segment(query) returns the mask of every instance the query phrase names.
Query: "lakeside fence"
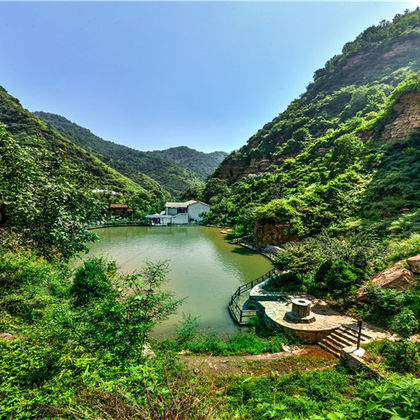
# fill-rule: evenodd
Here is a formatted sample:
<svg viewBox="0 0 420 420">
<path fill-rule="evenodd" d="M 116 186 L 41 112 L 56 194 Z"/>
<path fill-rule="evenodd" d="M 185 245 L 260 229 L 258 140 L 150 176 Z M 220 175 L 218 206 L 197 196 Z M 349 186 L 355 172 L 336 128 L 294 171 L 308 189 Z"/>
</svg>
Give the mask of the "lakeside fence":
<svg viewBox="0 0 420 420">
<path fill-rule="evenodd" d="M 273 269 L 259 277 L 253 280 L 238 287 L 235 291 L 231 297 L 228 307 L 229 312 L 232 317 L 238 324 L 242 326 L 249 325 L 250 319 L 256 316 L 256 310 L 244 309 L 241 306 L 239 301 L 242 294 L 251 289 L 256 285 L 262 282 L 275 275 L 279 274 L 279 272 L 275 267 Z"/>
</svg>

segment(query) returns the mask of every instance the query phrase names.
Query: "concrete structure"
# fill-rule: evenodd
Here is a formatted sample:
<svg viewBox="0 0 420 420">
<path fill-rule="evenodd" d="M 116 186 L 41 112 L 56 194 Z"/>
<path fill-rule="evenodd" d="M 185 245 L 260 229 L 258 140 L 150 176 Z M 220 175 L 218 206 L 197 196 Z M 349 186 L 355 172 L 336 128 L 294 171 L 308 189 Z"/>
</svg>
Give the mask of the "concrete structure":
<svg viewBox="0 0 420 420">
<path fill-rule="evenodd" d="M 165 205 L 165 211 L 160 214 L 149 215 L 145 217 L 150 220 L 151 220 L 152 224 L 160 225 L 179 224 L 186 224 L 203 220 L 203 214 L 210 212 L 210 206 L 207 204 L 197 200 L 191 200 L 186 202 L 167 202 Z"/>
<path fill-rule="evenodd" d="M 256 308 L 257 312 L 262 316 L 267 326 L 274 329 L 285 330 L 294 333 L 301 340 L 308 343 L 315 343 L 323 339 L 333 331 L 340 327 L 340 324 L 335 320 L 333 316 L 326 314 L 322 307 L 326 303 L 300 292 L 273 292 L 265 290 L 265 286 L 271 279 L 267 280 L 254 286 L 251 290 L 248 302 L 248 306 Z"/>
</svg>

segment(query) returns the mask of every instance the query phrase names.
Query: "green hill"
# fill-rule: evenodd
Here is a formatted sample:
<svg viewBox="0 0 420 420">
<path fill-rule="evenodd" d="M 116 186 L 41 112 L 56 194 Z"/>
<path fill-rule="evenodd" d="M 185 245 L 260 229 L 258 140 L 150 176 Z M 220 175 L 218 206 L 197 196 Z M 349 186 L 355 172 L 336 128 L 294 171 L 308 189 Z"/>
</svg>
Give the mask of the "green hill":
<svg viewBox="0 0 420 420">
<path fill-rule="evenodd" d="M 53 128 L 42 121 L 32 113 L 22 107 L 19 100 L 9 95 L 3 87 L 0 87 L 0 122 L 6 125 L 6 129 L 17 138 L 28 142 L 31 135 L 45 140 L 48 149 L 61 155 L 70 163 L 75 165 L 91 174 L 93 178 L 92 187 L 120 192 L 133 192 L 144 191 L 143 187 L 139 185 L 135 182 L 119 173 L 82 148 L 76 145 L 53 129 Z"/>
<path fill-rule="evenodd" d="M 142 184 L 147 181 L 150 184 L 159 184 L 173 195 L 177 196 L 190 187 L 202 185 L 202 182 L 196 174 L 183 166 L 171 160 L 167 160 L 155 155 L 140 151 L 102 139 L 94 134 L 89 130 L 74 123 L 61 116 L 55 114 L 44 112 L 35 112 L 36 115 L 60 133 L 70 139 L 76 144 L 88 150 L 111 167 L 117 170 L 134 181 Z M 146 173 L 147 180 L 144 175 Z"/>
<path fill-rule="evenodd" d="M 266 124 L 241 148 L 226 157 L 204 190 L 203 199 L 213 203 L 211 222 L 236 224 L 241 232 L 250 232 L 257 221 L 256 233 L 267 242 L 277 243 L 313 235 L 325 228 L 337 233 L 357 227 L 370 226 L 382 234 L 405 235 L 420 227 L 420 133 L 420 72 L 420 9 L 415 12 L 397 15 L 391 23 L 385 22 L 367 29 L 354 40 L 343 47 L 342 53 L 329 60 L 323 68 L 315 72 L 313 81 L 299 98 L 292 102 L 284 112 Z M 260 226 L 277 225 L 270 234 Z"/>
<path fill-rule="evenodd" d="M 227 153 L 222 151 L 218 151 L 209 153 L 203 153 L 185 146 L 180 146 L 162 150 L 152 151 L 150 152 L 145 152 L 150 155 L 175 162 L 186 167 L 198 175 L 201 180 L 205 181 L 207 177 L 215 172 L 222 160 L 226 157 Z"/>
</svg>

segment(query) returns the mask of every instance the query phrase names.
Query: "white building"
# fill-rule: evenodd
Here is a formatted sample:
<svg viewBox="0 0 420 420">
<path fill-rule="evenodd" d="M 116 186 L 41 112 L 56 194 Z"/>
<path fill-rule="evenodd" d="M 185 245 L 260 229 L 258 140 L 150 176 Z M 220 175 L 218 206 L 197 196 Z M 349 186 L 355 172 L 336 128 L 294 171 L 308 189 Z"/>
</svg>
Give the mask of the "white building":
<svg viewBox="0 0 420 420">
<path fill-rule="evenodd" d="M 165 205 L 165 211 L 160 214 L 151 215 L 145 216 L 155 224 L 167 225 L 170 224 L 186 224 L 203 220 L 203 215 L 211 210 L 208 204 L 195 200 L 191 200 L 186 202 L 167 202 Z"/>
</svg>

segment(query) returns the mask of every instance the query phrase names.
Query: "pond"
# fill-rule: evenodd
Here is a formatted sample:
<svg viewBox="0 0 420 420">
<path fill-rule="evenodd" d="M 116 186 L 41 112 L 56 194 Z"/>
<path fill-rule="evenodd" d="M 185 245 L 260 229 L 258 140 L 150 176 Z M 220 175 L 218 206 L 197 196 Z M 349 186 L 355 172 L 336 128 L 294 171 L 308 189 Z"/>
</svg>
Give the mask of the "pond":
<svg viewBox="0 0 420 420">
<path fill-rule="evenodd" d="M 159 227 L 131 226 L 96 229 L 95 232 L 100 236 L 100 240 L 91 245 L 89 255 L 104 255 L 116 261 L 121 271 L 128 272 L 139 270 L 147 262 L 167 261 L 169 266 L 165 288 L 174 292 L 177 298 L 185 298 L 177 313 L 156 327 L 153 336 L 158 337 L 170 337 L 174 335 L 177 327 L 183 318 L 183 313 L 198 317 L 200 328 L 214 330 L 221 335 L 231 335 L 239 329 L 229 316 L 227 305 L 231 295 L 239 285 L 257 278 L 272 268 L 271 262 L 263 256 L 238 246 L 229 244 L 224 235 L 220 233 L 220 229 L 200 226 L 179 226 Z"/>
</svg>

